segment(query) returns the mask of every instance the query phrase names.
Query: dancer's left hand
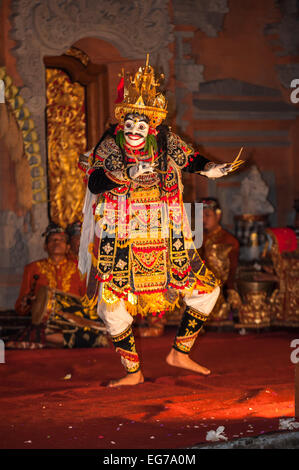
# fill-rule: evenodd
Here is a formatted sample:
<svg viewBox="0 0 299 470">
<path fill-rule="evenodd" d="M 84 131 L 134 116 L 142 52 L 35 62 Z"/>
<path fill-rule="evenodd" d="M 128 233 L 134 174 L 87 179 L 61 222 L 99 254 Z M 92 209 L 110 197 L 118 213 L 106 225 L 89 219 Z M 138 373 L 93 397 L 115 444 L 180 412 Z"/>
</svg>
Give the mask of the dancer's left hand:
<svg viewBox="0 0 299 470">
<path fill-rule="evenodd" d="M 209 178 L 219 178 L 226 175 L 232 170 L 232 166 L 230 163 L 218 164 L 210 162 L 209 161 L 206 165 L 204 170 L 199 173 Z"/>
<path fill-rule="evenodd" d="M 239 158 L 242 152 L 243 148 L 244 147 L 242 147 L 234 161 L 231 163 L 218 164 L 211 162 L 209 162 L 205 165 L 204 170 L 199 172 L 201 174 L 209 178 L 219 178 L 228 174 L 238 169 L 245 161 Z"/>
</svg>

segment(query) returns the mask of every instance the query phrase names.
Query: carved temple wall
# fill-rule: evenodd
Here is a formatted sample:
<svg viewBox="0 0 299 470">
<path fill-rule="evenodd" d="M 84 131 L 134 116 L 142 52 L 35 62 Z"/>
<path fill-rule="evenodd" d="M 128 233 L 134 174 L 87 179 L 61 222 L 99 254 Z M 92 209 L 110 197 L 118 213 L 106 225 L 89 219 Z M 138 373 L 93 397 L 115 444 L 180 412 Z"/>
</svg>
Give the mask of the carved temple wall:
<svg viewBox="0 0 299 470">
<path fill-rule="evenodd" d="M 28 148 L 32 176 L 33 202 L 31 210 L 21 212 L 18 206 L 15 184 L 14 162 L 4 143 L 0 141 L 1 164 L 0 259 L 0 308 L 12 308 L 16 299 L 24 264 L 44 256 L 41 234 L 48 222 L 47 150 L 45 117 L 46 97 L 45 57 L 59 57 L 74 45 L 86 53 L 93 64 L 107 67 L 108 121 L 113 122 L 113 109 L 119 72 L 122 67 L 131 70 L 143 63 L 146 53 L 150 53 L 151 63 L 166 73 L 171 126 L 180 134 L 199 146 L 202 151 L 216 161 L 227 161 L 237 154 L 241 146 L 245 146 L 244 156 L 261 169 L 273 185 L 272 191 L 276 212 L 274 223 L 285 226 L 291 220 L 293 201 L 299 194 L 295 183 L 299 175 L 295 160 L 299 144 L 298 106 L 290 102 L 290 81 L 299 76 L 298 41 L 298 2 L 267 0 L 210 0 L 149 0 L 145 1 L 97 0 L 0 0 L 0 42 L 0 63 L 21 97 L 34 125 L 31 135 L 36 137 Z M 208 194 L 222 195 L 238 188 L 241 179 L 235 178 L 209 185 L 206 179 L 189 176 L 185 182 L 187 201 Z"/>
</svg>

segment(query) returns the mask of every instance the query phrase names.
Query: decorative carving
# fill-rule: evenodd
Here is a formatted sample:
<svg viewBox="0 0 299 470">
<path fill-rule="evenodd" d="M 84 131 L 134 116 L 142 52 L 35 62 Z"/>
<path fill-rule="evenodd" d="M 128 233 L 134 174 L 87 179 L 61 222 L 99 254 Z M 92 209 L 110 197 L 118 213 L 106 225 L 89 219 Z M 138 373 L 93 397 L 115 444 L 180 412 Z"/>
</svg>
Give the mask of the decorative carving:
<svg viewBox="0 0 299 470">
<path fill-rule="evenodd" d="M 47 116 L 48 172 L 50 196 L 50 209 L 51 219 L 63 227 L 81 219 L 84 197 L 86 188 L 80 171 L 78 167 L 78 155 L 86 150 L 86 129 L 84 87 L 77 83 L 71 83 L 66 73 L 58 69 L 46 69 L 47 95 Z"/>
<path fill-rule="evenodd" d="M 167 0 L 152 0 L 145 2 L 134 1 L 123 2 L 119 0 L 68 0 L 64 2 L 57 0 L 45 0 L 41 1 L 31 0 L 20 1 L 12 0 L 12 6 L 12 37 L 19 42 L 15 50 L 19 72 L 24 82 L 23 93 L 30 102 L 29 106 L 32 112 L 39 113 L 45 106 L 45 93 L 43 55 L 58 55 L 64 53 L 79 39 L 83 37 L 93 37 L 102 39 L 114 45 L 123 56 L 133 59 L 140 59 L 145 57 L 146 52 L 150 53 L 153 64 L 158 54 L 167 74 L 167 64 L 170 57 L 168 45 L 172 40 L 172 31 L 167 10 Z"/>
<path fill-rule="evenodd" d="M 281 10 L 282 18 L 280 22 L 269 24 L 266 25 L 264 31 L 266 35 L 273 35 L 273 44 L 276 54 L 280 56 L 294 55 L 294 56 L 298 55 L 299 40 L 298 35 L 299 20 L 298 19 L 299 7 L 297 2 L 293 0 L 279 0 L 277 3 L 278 8 Z M 277 47 L 278 43 L 281 47 L 279 50 Z"/>
<path fill-rule="evenodd" d="M 180 0 L 173 0 L 174 17 L 176 24 L 191 24 L 211 37 L 215 37 L 222 28 L 224 16 L 229 10 L 227 0 L 209 0 L 208 2 L 204 0 L 197 0 L 195 3 L 194 0 L 184 0 L 184 3 Z"/>
<path fill-rule="evenodd" d="M 280 253 L 278 242 L 276 238 L 270 230 L 269 233 L 271 237 L 272 243 L 270 250 L 270 254 L 274 268 L 279 280 L 279 288 L 274 291 L 271 297 L 271 309 L 272 323 L 277 326 L 292 327 L 299 327 L 299 256 L 297 252 L 285 253 Z"/>
<path fill-rule="evenodd" d="M 203 64 L 198 63 L 198 57 L 196 58 L 192 52 L 190 42 L 194 36 L 194 31 L 183 31 L 179 30 L 175 32 L 176 48 L 175 69 L 177 84 L 175 92 L 176 96 L 176 122 L 184 133 L 190 123 L 184 117 L 187 106 L 185 99 L 186 95 L 191 92 L 194 93 L 198 92 L 201 85 L 205 81 L 204 76 L 204 68 Z M 197 29 L 203 32 L 210 37 L 216 37 L 222 29 L 225 15 L 229 10 L 227 0 L 212 0 L 208 2 L 204 0 L 184 0 L 184 3 L 180 0 L 173 0 L 174 24 L 185 24 L 192 25 Z M 179 82 L 184 83 L 184 86 L 180 86 Z"/>
<path fill-rule="evenodd" d="M 263 179 L 261 173 L 257 167 L 254 164 L 249 170 L 248 175 L 242 180 L 240 192 L 231 200 L 231 209 L 236 214 L 243 214 L 264 215 L 272 213 L 274 209 L 272 205 L 268 200 L 269 186 Z"/>
<path fill-rule="evenodd" d="M 285 56 L 293 56 L 294 60 L 290 60 L 288 63 L 276 65 L 277 72 L 281 85 L 287 89 L 289 89 L 291 81 L 299 76 L 298 75 L 299 64 L 295 57 L 298 56 L 299 42 L 298 30 L 299 26 L 299 21 L 298 17 L 299 11 L 299 3 L 293 0 L 280 0 L 276 2 L 281 12 L 282 19 L 278 22 L 267 24 L 264 29 L 264 34 L 269 37 L 273 51 L 278 57 Z"/>
<path fill-rule="evenodd" d="M 236 326 L 236 328 L 264 328 L 270 326 L 271 318 L 271 311 L 270 302 L 267 297 L 267 293 L 261 291 L 259 292 L 249 292 L 244 295 L 243 303 L 239 300 L 240 307 L 238 311 L 239 322 Z M 236 291 L 234 295 L 237 295 Z"/>
<path fill-rule="evenodd" d="M 71 47 L 71 48 L 67 50 L 65 54 L 69 56 L 73 57 L 80 61 L 83 65 L 87 66 L 90 60 L 88 55 L 78 48 L 74 47 Z"/>
<path fill-rule="evenodd" d="M 264 279 L 258 274 L 251 274 L 248 272 L 242 274 L 240 278 L 236 281 L 238 289 L 238 292 L 232 289 L 230 292 L 229 301 L 232 307 L 238 309 L 238 314 L 239 322 L 234 326 L 237 328 L 255 328 L 257 329 L 271 326 L 271 297 L 275 284 L 275 279 Z"/>
<path fill-rule="evenodd" d="M 41 164 L 40 148 L 38 142 L 37 134 L 35 128 L 34 122 L 27 107 L 24 102 L 24 100 L 20 95 L 19 88 L 14 85 L 11 77 L 7 73 L 5 67 L 0 67 L 0 78 L 5 82 L 5 99 L 18 124 L 22 138 L 21 147 L 20 152 L 25 154 L 30 168 L 32 187 L 32 195 L 30 194 L 22 195 L 24 200 L 24 197 L 32 199 L 32 203 L 27 201 L 25 205 L 23 200 L 23 205 L 28 211 L 33 203 L 41 203 L 46 201 L 45 178 L 44 170 Z M 16 141 L 12 145 L 17 146 L 17 141 L 15 133 L 8 126 L 5 131 L 3 127 L 4 117 L 2 114 L 2 131 Z M 18 160 L 14 154 L 14 161 Z M 24 192 L 24 180 L 22 189 Z M 0 130 L 0 137 L 1 135 L 1 128 Z"/>
</svg>

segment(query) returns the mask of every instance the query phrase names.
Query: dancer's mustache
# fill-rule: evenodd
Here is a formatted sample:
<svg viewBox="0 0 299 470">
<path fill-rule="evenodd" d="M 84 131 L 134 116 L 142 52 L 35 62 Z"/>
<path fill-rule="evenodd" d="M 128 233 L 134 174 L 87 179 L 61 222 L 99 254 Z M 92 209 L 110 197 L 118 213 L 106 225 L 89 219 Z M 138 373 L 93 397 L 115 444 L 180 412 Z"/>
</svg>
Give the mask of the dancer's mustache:
<svg viewBox="0 0 299 470">
<path fill-rule="evenodd" d="M 144 135 L 137 133 L 134 134 L 130 132 L 125 132 L 124 135 L 127 136 L 138 136 L 142 138 L 144 138 Z"/>
</svg>

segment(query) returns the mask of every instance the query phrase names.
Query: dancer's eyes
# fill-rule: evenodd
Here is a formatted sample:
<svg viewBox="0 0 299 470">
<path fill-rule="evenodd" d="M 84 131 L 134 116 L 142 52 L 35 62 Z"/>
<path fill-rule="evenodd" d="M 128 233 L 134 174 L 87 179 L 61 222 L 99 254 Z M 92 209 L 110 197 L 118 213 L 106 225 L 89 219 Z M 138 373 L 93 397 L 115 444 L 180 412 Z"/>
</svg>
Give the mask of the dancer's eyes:
<svg viewBox="0 0 299 470">
<path fill-rule="evenodd" d="M 138 125 L 138 130 L 142 132 L 144 135 L 148 130 L 149 126 L 148 124 L 144 122 L 140 122 Z"/>
<path fill-rule="evenodd" d="M 133 128 L 134 124 L 132 121 L 129 121 L 125 123 L 125 127 L 128 129 L 129 129 Z"/>
</svg>

